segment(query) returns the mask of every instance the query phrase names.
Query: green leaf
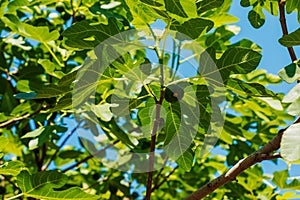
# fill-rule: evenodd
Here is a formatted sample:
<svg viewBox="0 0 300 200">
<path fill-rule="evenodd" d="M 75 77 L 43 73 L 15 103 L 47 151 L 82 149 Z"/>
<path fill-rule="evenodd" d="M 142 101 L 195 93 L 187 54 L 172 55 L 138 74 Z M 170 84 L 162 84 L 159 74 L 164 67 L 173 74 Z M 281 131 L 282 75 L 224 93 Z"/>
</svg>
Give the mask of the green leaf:
<svg viewBox="0 0 300 200">
<path fill-rule="evenodd" d="M 23 99 L 27 100 L 34 99 L 37 95 L 37 93 L 33 92 L 24 92 L 22 93 L 18 93 L 13 96 L 18 99 Z"/>
<path fill-rule="evenodd" d="M 217 60 L 217 67 L 218 67 L 222 77 L 224 81 L 225 80 L 227 79 L 231 72 L 238 74 L 245 74 L 250 72 L 254 70 L 258 65 L 261 59 L 262 55 L 259 53 L 250 49 L 237 47 L 227 49 L 219 60 Z"/>
<path fill-rule="evenodd" d="M 95 113 L 95 115 L 101 119 L 102 120 L 106 122 L 110 121 L 112 119 L 113 115 L 113 114 L 110 109 L 111 107 L 115 107 L 119 105 L 106 103 L 105 104 L 91 105 L 91 111 Z"/>
<path fill-rule="evenodd" d="M 272 98 L 273 97 L 260 97 L 258 98 L 268 104 L 271 108 L 278 110 L 283 110 L 283 108 L 280 100 Z"/>
<path fill-rule="evenodd" d="M 9 144 L 9 139 L 6 137 L 2 135 L 0 137 L 0 152 L 2 152 L 5 146 Z"/>
<path fill-rule="evenodd" d="M 187 18 L 188 16 L 185 12 L 181 4 L 180 0 L 164 0 L 166 10 L 169 12 L 182 17 Z"/>
<path fill-rule="evenodd" d="M 93 25 L 91 22 L 84 20 L 77 23 L 76 23 L 63 32 L 63 36 L 67 39 L 66 41 L 66 45 L 78 49 L 92 49 L 98 45 L 100 43 L 106 39 L 117 34 L 121 32 L 120 26 L 116 18 L 109 18 L 108 21 L 108 25 L 102 24 Z"/>
<path fill-rule="evenodd" d="M 297 100 L 300 96 L 300 84 L 296 84 L 288 93 L 283 99 L 282 102 L 285 103 L 291 103 Z"/>
<path fill-rule="evenodd" d="M 38 62 L 45 70 L 46 73 L 59 79 L 60 79 L 64 76 L 66 75 L 61 71 L 56 71 L 61 69 L 61 67 L 60 66 L 46 59 L 39 59 Z"/>
<path fill-rule="evenodd" d="M 276 96 L 276 94 L 266 88 L 262 85 L 258 83 L 250 83 L 244 82 L 240 80 L 231 78 L 231 79 L 228 80 L 226 87 L 227 88 L 232 91 L 236 93 L 245 97 L 250 96 L 268 96 L 268 97 L 272 96 Z"/>
<path fill-rule="evenodd" d="M 284 189 L 286 185 L 286 183 L 288 176 L 288 171 L 286 170 L 282 170 L 284 171 L 275 172 L 273 177 L 272 182 L 278 186 L 279 188 Z"/>
<path fill-rule="evenodd" d="M 3 16 L 5 12 L 5 10 L 6 8 L 9 3 L 9 1 L 8 0 L 4 0 L 0 2 L 0 18 L 3 17 Z"/>
<path fill-rule="evenodd" d="M 239 21 L 239 18 L 236 17 L 232 15 L 225 13 L 223 14 L 215 15 L 209 18 L 212 22 L 213 20 L 214 26 L 215 28 L 223 26 L 225 24 L 230 24 L 235 23 Z"/>
<path fill-rule="evenodd" d="M 27 138 L 31 138 L 36 137 L 41 135 L 45 129 L 45 127 L 41 126 L 43 127 L 40 127 L 32 131 L 27 133 L 23 136 L 22 135 L 21 139 Z"/>
<path fill-rule="evenodd" d="M 187 21 L 182 24 L 176 21 L 171 24 L 170 29 L 186 35 L 192 39 L 194 39 L 198 38 L 201 34 L 205 33 L 213 28 L 213 23 L 212 21 L 200 18 L 195 18 Z"/>
<path fill-rule="evenodd" d="M 198 0 L 197 2 L 196 0 L 197 11 L 198 15 L 200 15 L 207 11 L 209 11 L 216 8 L 221 7 L 224 2 L 224 0 Z"/>
<path fill-rule="evenodd" d="M 283 98 L 282 102 L 285 103 L 291 103 L 287 109 L 288 114 L 295 116 L 296 116 L 300 115 L 300 85 L 298 84 Z"/>
<path fill-rule="evenodd" d="M 259 28 L 264 25 L 265 21 L 265 17 L 262 11 L 263 10 L 254 11 L 256 10 L 251 10 L 248 14 L 248 18 L 251 24 L 254 28 Z"/>
<path fill-rule="evenodd" d="M 298 21 L 300 24 L 300 4 L 298 0 L 289 0 L 287 1 L 286 2 L 286 9 L 287 13 L 290 13 L 294 11 L 298 10 Z"/>
<path fill-rule="evenodd" d="M 300 131 L 300 125 L 298 122 L 297 124 L 293 124 L 286 129 L 283 134 L 280 147 L 281 155 L 284 159 L 291 162 L 295 161 L 300 160 L 300 135 L 298 134 Z"/>
<path fill-rule="evenodd" d="M 284 35 L 283 37 L 279 39 L 279 43 L 284 46 L 286 47 L 290 47 L 300 45 L 300 28 L 297 29 L 297 30 L 287 35 Z"/>
<path fill-rule="evenodd" d="M 293 181 L 292 182 L 287 184 L 285 188 L 285 189 L 294 190 L 300 190 L 300 181 L 297 179 L 293 179 Z"/>
<path fill-rule="evenodd" d="M 61 127 L 56 125 L 52 126 L 45 126 L 39 127 L 39 128 L 27 133 L 23 136 L 22 135 L 21 139 L 31 138 L 35 138 L 29 141 L 29 149 L 31 150 L 35 149 L 39 147 L 49 140 L 49 139 L 51 135 L 54 131 L 61 132 L 65 132 L 67 129 L 65 127 Z"/>
<path fill-rule="evenodd" d="M 30 38 L 34 40 L 36 40 L 40 42 L 45 43 L 56 40 L 58 39 L 60 34 L 59 33 L 57 30 L 55 30 L 51 32 L 49 32 L 49 28 L 45 26 L 41 27 L 37 27 L 24 23 L 23 24 L 23 29 L 19 28 L 19 34 L 25 37 Z"/>
<path fill-rule="evenodd" d="M 14 96 L 19 99 L 24 99 L 28 100 L 33 99 L 41 99 L 48 98 L 57 97 L 61 95 L 66 95 L 71 92 L 72 92 L 72 84 L 76 77 L 76 71 L 71 73 L 70 73 L 63 76 L 61 74 L 58 76 L 62 78 L 58 81 L 57 85 L 55 84 L 43 85 L 37 88 L 35 88 L 35 92 L 31 92 L 19 93 L 15 95 Z"/>
<path fill-rule="evenodd" d="M 131 21 L 135 28 L 143 28 L 147 27 L 147 24 L 151 24 L 152 23 L 157 19 L 167 20 L 170 18 L 164 7 L 164 0 L 157 1 L 149 0 L 126 0 L 126 3 L 130 10 L 133 19 Z"/>
<path fill-rule="evenodd" d="M 20 22 L 18 18 L 17 18 L 13 15 L 5 15 L 4 20 L 4 21 L 11 29 L 24 37 L 32 39 L 38 41 L 42 43 L 45 43 L 56 40 L 59 38 L 60 33 L 56 30 L 49 32 L 49 27 L 45 26 L 36 27 L 26 23 Z"/>
<path fill-rule="evenodd" d="M 187 172 L 191 170 L 193 164 L 194 154 L 194 153 L 190 148 L 184 152 L 183 155 L 180 156 L 176 161 L 178 165 L 186 171 L 187 171 Z"/>
<path fill-rule="evenodd" d="M 186 170 L 190 170 L 193 162 L 193 152 L 191 152 L 190 147 L 193 142 L 191 131 L 193 130 L 193 127 L 188 126 L 183 119 L 183 115 L 187 116 L 191 121 L 193 125 L 192 113 L 187 110 L 191 106 L 184 103 L 182 101 L 179 105 L 179 101 L 174 103 L 168 103 L 169 107 L 166 118 L 165 123 L 164 129 L 166 135 L 164 144 L 166 145 L 165 149 L 168 156 L 169 157 L 176 160 L 180 167 Z M 180 107 L 184 106 L 184 108 Z"/>
<path fill-rule="evenodd" d="M 55 107 L 50 109 L 49 112 L 56 112 L 69 109 L 72 108 L 72 95 L 71 93 L 67 93 L 67 94 L 61 97 L 57 102 L 55 106 Z"/>
<path fill-rule="evenodd" d="M 39 199 L 52 200 L 88 200 L 99 199 L 99 196 L 89 194 L 84 192 L 79 188 L 75 187 L 70 188 L 66 190 L 57 191 L 53 189 L 62 187 L 67 182 L 68 178 L 65 174 L 59 173 L 55 171 L 51 171 L 39 172 L 31 176 L 27 171 L 22 171 L 17 177 L 17 183 L 25 197 L 30 197 Z"/>
<path fill-rule="evenodd" d="M 166 136 L 165 143 L 168 144 L 172 140 L 174 136 L 178 134 L 179 129 L 181 125 L 181 119 L 179 115 L 178 116 L 178 112 L 180 112 L 180 110 L 178 110 L 178 104 L 177 106 L 173 105 L 170 102 L 170 112 L 167 113 L 166 122 L 166 131 L 165 129 Z"/>
<path fill-rule="evenodd" d="M 106 133 L 115 135 L 117 138 L 125 144 L 130 146 L 134 146 L 134 145 L 127 134 L 120 128 L 115 120 L 116 119 L 112 119 L 112 120 L 108 122 L 100 121 L 99 120 L 99 124 L 101 127 Z"/>
<path fill-rule="evenodd" d="M 243 80 L 249 83 L 258 83 L 262 85 L 275 84 L 281 83 L 282 79 L 278 76 L 271 74 L 267 74 L 266 70 L 258 69 L 259 70 L 255 70 L 247 74 L 241 74 L 231 75 L 231 78 L 235 78 L 241 80 Z"/>
<path fill-rule="evenodd" d="M 23 150 L 22 150 L 24 147 L 19 140 L 20 139 L 11 133 L 12 132 L 7 131 L 3 131 L 3 132 L 5 135 L 0 136 L 0 144 L 1 144 L 0 148 L 0 152 L 2 152 L 8 154 L 13 154 L 21 157 L 23 154 Z"/>
<path fill-rule="evenodd" d="M 288 83 L 292 83 L 295 82 L 295 81 L 300 79 L 300 68 L 299 64 L 293 63 L 285 67 L 281 70 L 280 70 L 278 74 L 282 79 Z"/>
<path fill-rule="evenodd" d="M 285 200 L 289 199 L 289 200 L 293 199 L 298 200 L 300 197 L 299 193 L 298 195 L 297 192 L 292 192 L 284 191 L 283 194 L 276 196 L 276 199 L 281 200 Z"/>
<path fill-rule="evenodd" d="M 20 172 L 27 169 L 24 164 L 23 162 L 19 161 L 15 160 L 17 161 L 11 161 L 0 166 L 0 174 L 5 175 L 17 176 Z"/>
</svg>

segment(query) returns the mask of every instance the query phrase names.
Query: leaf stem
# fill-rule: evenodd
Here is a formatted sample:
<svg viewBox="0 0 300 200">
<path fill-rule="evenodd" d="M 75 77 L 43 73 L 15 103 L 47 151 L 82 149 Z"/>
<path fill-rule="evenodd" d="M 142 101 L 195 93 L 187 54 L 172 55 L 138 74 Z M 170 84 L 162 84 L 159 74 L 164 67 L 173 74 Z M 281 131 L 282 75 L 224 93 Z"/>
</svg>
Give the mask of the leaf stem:
<svg viewBox="0 0 300 200">
<path fill-rule="evenodd" d="M 87 161 L 97 155 L 102 153 L 109 148 L 113 146 L 119 142 L 121 141 L 119 140 L 114 141 L 112 144 L 110 144 L 108 145 L 102 149 L 93 154 L 88 156 L 72 165 L 67 168 L 61 171 L 64 173 L 76 167 L 77 167 L 83 163 Z"/>
<path fill-rule="evenodd" d="M 0 124 L 0 128 L 4 127 L 14 122 L 29 118 L 30 118 L 35 115 L 39 113 L 42 109 L 41 107 L 40 109 L 39 109 L 33 113 L 31 114 L 29 114 L 29 113 L 19 117 L 13 118 Z"/>
<path fill-rule="evenodd" d="M 60 65 L 62 68 L 64 66 L 59 60 L 55 54 L 46 42 L 43 42 L 43 43 L 47 49 L 53 57 L 59 66 Z"/>
<path fill-rule="evenodd" d="M 69 139 L 75 132 L 80 126 L 81 124 L 81 122 L 79 122 L 76 127 L 73 128 L 67 135 L 67 136 L 61 144 L 56 150 L 55 152 L 43 167 L 42 170 L 43 171 L 45 171 L 49 166 L 53 160 L 54 160 L 61 149 Z"/>
<path fill-rule="evenodd" d="M 6 200 L 10 200 L 18 198 L 24 195 L 25 194 L 21 193 L 20 194 L 13 196 L 9 198 L 6 198 Z"/>
<path fill-rule="evenodd" d="M 283 36 L 288 35 L 288 31 L 287 26 L 285 14 L 285 6 L 286 0 L 278 0 L 279 8 L 280 19 L 279 17 L 280 22 L 283 35 Z M 290 57 L 292 61 L 293 62 L 297 60 L 297 58 L 294 50 L 293 47 L 287 47 Z"/>
<path fill-rule="evenodd" d="M 172 81 L 174 81 L 176 74 L 179 68 L 180 63 L 180 59 L 181 47 L 181 41 L 179 41 L 178 50 L 177 55 L 177 59 L 176 66 L 175 70 L 173 74 Z"/>
</svg>

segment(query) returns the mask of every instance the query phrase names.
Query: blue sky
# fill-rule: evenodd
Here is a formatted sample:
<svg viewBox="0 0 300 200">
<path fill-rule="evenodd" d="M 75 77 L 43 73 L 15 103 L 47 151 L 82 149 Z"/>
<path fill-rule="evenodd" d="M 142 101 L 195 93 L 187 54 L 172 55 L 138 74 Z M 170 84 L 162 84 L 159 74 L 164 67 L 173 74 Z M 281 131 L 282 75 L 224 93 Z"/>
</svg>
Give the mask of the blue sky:
<svg viewBox="0 0 300 200">
<path fill-rule="evenodd" d="M 238 0 L 233 0 L 233 4 L 231 8 L 230 13 L 240 19 L 240 21 L 234 24 L 242 28 L 239 34 L 233 38 L 232 42 L 236 42 L 244 38 L 249 39 L 257 44 L 262 48 L 262 52 L 263 56 L 258 68 L 267 70 L 267 73 L 278 74 L 279 70 L 291 63 L 291 60 L 288 53 L 287 49 L 278 43 L 278 39 L 282 37 L 282 33 L 279 20 L 279 16 L 273 16 L 266 12 L 264 12 L 266 16 L 266 22 L 260 29 L 256 29 L 252 27 L 247 17 L 248 13 L 251 8 L 245 8 L 241 6 Z M 287 164 L 283 161 L 280 158 L 277 165 L 270 161 L 265 161 L 261 163 L 265 172 L 269 174 L 273 173 L 275 171 L 279 171 L 287 168 Z M 299 24 L 297 18 L 297 13 L 295 12 L 286 16 L 287 22 L 289 32 L 292 32 L 299 28 Z M 281 93 L 286 93 L 296 84 L 288 84 L 284 82 L 279 85 L 268 86 L 268 88 L 276 92 Z M 300 176 L 300 165 L 292 165 L 289 172 L 292 177 Z M 300 56 L 300 47 L 295 48 L 297 56 Z"/>
<path fill-rule="evenodd" d="M 263 56 L 260 64 L 258 68 L 267 70 L 267 72 L 274 74 L 278 74 L 279 70 L 291 63 L 291 61 L 287 49 L 278 43 L 278 39 L 281 38 L 282 34 L 281 28 L 279 20 L 279 16 L 273 16 L 267 12 L 264 12 L 266 17 L 266 22 L 260 29 L 256 29 L 252 27 L 247 17 L 248 13 L 251 9 L 250 7 L 245 8 L 241 6 L 238 0 L 234 0 L 231 8 L 230 13 L 240 19 L 240 21 L 234 24 L 242 28 L 239 34 L 233 38 L 232 42 L 236 42 L 244 38 L 249 39 L 257 44 L 262 48 L 262 52 Z M 292 32 L 299 28 L 299 24 L 297 18 L 297 13 L 295 12 L 286 16 L 288 28 L 289 32 Z M 277 92 L 284 93 L 288 92 L 294 85 L 290 84 L 283 83 L 280 87 L 277 85 L 268 87 Z M 299 47 L 294 50 L 299 54 Z"/>
</svg>

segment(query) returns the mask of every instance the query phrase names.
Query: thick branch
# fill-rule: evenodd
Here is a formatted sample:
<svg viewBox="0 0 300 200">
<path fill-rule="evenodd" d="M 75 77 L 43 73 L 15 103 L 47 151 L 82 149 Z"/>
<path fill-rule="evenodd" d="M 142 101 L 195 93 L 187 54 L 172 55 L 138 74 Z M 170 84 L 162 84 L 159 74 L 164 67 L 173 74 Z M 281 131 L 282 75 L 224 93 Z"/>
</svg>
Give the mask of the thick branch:
<svg viewBox="0 0 300 200">
<path fill-rule="evenodd" d="M 208 183 L 199 189 L 190 196 L 185 199 L 188 200 L 196 200 L 201 199 L 223 185 L 236 179 L 237 176 L 245 170 L 255 164 L 264 160 L 269 160 L 271 159 L 280 157 L 280 155 L 279 154 L 271 155 L 271 153 L 279 149 L 282 136 L 285 129 L 281 130 L 280 130 L 278 134 L 271 141 L 266 144 L 260 149 L 247 157 L 241 160 L 236 164 L 228 171 L 227 172 Z"/>
<path fill-rule="evenodd" d="M 186 200 L 197 200 L 202 198 L 211 193 L 215 190 L 223 185 L 236 179 L 237 176 L 248 168 L 255 164 L 264 160 L 276 159 L 281 157 L 279 153 L 272 154 L 272 153 L 280 148 L 281 139 L 284 132 L 287 128 L 280 130 L 276 136 L 262 147 L 262 148 L 245 158 L 241 160 L 236 164 L 228 171 L 222 175 L 211 181 L 186 198 Z M 299 118 L 292 124 L 300 123 L 300 116 Z"/>
<path fill-rule="evenodd" d="M 278 0 L 279 7 L 280 21 L 281 26 L 283 35 L 288 35 L 288 31 L 287 26 L 285 14 L 285 2 L 287 1 L 283 0 Z M 297 58 L 294 50 L 293 47 L 289 47 L 287 48 L 289 53 L 289 54 L 292 61 L 293 63 L 296 59 L 297 61 Z"/>
</svg>

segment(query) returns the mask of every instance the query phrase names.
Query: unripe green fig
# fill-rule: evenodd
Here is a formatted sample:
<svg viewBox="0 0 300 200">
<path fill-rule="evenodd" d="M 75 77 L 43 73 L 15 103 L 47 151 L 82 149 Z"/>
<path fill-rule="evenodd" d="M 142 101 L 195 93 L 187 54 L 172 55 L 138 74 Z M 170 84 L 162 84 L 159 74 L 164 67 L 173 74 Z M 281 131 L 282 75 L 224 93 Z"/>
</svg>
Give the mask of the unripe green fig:
<svg viewBox="0 0 300 200">
<path fill-rule="evenodd" d="M 75 19 L 76 22 L 81 22 L 79 21 L 85 20 L 86 17 L 84 15 L 80 14 L 76 16 Z"/>
<path fill-rule="evenodd" d="M 182 99 L 184 95 L 184 91 L 180 86 L 176 85 L 170 85 L 166 87 L 165 92 L 165 100 L 168 102 L 173 103 L 178 101 Z"/>
<path fill-rule="evenodd" d="M 56 8 L 56 12 L 57 10 L 60 14 L 61 13 L 65 11 L 64 7 L 62 5 L 58 5 Z"/>
<path fill-rule="evenodd" d="M 65 12 L 64 11 L 61 15 L 62 19 L 66 21 L 70 19 L 71 17 L 71 15 L 69 13 Z"/>
</svg>

